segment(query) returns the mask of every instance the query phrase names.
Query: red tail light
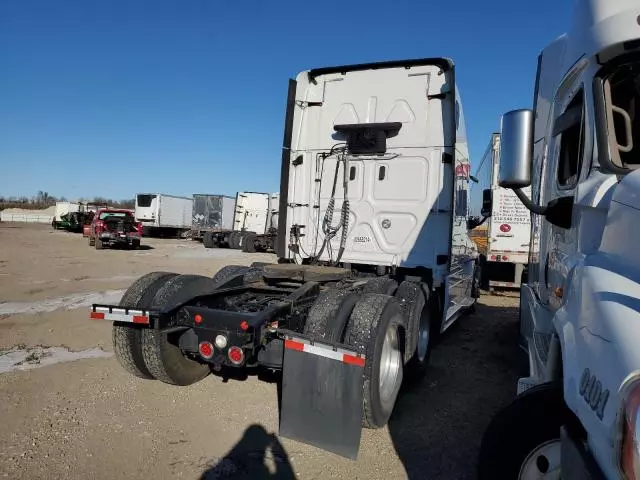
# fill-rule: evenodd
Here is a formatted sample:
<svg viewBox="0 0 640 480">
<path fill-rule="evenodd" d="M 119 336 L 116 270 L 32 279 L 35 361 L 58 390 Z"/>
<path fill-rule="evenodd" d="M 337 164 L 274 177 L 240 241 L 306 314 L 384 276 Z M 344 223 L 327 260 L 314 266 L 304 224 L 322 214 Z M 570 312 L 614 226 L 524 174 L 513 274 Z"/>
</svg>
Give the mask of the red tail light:
<svg viewBox="0 0 640 480">
<path fill-rule="evenodd" d="M 241 365 L 244 359 L 244 353 L 242 349 L 236 346 L 233 346 L 229 348 L 228 352 L 228 356 L 230 360 L 234 365 Z"/>
<path fill-rule="evenodd" d="M 136 227 L 137 231 L 138 232 L 140 236 L 143 236 L 143 224 L 140 222 L 138 222 Z"/>
<path fill-rule="evenodd" d="M 213 357 L 214 352 L 213 345 L 209 342 L 201 342 L 199 345 L 199 351 L 202 357 L 206 359 L 209 359 Z"/>
<path fill-rule="evenodd" d="M 106 224 L 101 220 L 97 220 L 95 226 L 96 224 L 96 231 L 100 231 L 106 228 Z"/>
</svg>

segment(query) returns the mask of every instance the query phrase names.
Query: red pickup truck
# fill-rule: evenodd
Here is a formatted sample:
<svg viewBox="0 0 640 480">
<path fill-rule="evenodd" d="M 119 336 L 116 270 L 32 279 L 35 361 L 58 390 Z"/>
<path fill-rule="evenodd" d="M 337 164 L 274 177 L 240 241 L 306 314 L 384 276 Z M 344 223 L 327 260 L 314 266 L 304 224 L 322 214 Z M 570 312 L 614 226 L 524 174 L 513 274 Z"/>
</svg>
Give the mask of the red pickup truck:
<svg viewBox="0 0 640 480">
<path fill-rule="evenodd" d="M 142 234 L 142 224 L 136 221 L 131 211 L 123 209 L 101 209 L 96 212 L 90 227 L 89 238 L 89 245 L 93 246 L 97 249 L 101 249 L 107 246 L 113 246 L 117 245 L 137 249 L 140 245 Z"/>
</svg>

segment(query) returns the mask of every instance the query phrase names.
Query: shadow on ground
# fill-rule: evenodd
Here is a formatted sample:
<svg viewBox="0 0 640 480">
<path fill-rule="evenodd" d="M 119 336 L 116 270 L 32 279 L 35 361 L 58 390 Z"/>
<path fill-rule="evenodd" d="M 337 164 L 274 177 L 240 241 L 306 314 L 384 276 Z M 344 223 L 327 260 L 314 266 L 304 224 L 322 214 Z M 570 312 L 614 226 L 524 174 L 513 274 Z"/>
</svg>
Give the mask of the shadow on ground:
<svg viewBox="0 0 640 480">
<path fill-rule="evenodd" d="M 475 479 L 476 458 L 483 433 L 492 416 L 515 396 L 517 378 L 523 374 L 523 353 L 517 346 L 519 333 L 516 307 L 478 305 L 476 314 L 467 315 L 450 328 L 433 351 L 427 375 L 419 384 L 406 387 L 399 398 L 389 423 L 389 431 L 397 453 L 403 463 L 409 479 L 431 480 L 436 479 Z"/>
<path fill-rule="evenodd" d="M 254 424 L 245 430 L 243 436 L 235 446 L 222 458 L 212 463 L 200 476 L 200 480 L 234 479 L 232 480 L 249 479 L 291 480 L 296 479 L 288 455 L 276 435 L 267 432 L 262 425 Z"/>
</svg>

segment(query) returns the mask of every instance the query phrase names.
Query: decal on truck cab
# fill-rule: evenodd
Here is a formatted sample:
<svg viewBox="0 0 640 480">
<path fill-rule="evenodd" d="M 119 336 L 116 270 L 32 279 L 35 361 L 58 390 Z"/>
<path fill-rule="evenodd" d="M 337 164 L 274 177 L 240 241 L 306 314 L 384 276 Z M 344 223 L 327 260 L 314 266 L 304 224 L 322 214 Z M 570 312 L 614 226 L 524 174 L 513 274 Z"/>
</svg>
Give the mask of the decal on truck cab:
<svg viewBox="0 0 640 480">
<path fill-rule="evenodd" d="M 597 380 L 596 376 L 591 374 L 589 368 L 585 368 L 580 381 L 579 392 L 590 407 L 596 414 L 601 421 L 603 419 L 604 411 L 609 395 L 609 389 L 603 389 L 601 382 Z"/>
<path fill-rule="evenodd" d="M 371 242 L 371 238 L 367 236 L 356 236 L 353 241 L 355 242 L 353 243 L 369 243 Z"/>
</svg>

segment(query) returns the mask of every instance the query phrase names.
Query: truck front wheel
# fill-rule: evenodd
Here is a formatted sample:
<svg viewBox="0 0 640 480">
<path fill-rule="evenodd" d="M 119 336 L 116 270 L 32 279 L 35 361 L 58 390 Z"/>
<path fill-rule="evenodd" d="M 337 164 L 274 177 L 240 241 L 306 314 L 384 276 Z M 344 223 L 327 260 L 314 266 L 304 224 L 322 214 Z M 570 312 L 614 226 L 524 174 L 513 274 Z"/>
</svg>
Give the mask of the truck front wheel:
<svg viewBox="0 0 640 480">
<path fill-rule="evenodd" d="M 380 428 L 387 424 L 394 407 L 403 380 L 403 354 L 406 326 L 406 322 L 399 304 L 392 296 L 371 293 L 363 295 L 355 306 L 349 319 L 345 333 L 345 343 L 353 347 L 360 353 L 366 356 L 364 371 L 363 400 L 363 426 L 367 428 Z"/>
<path fill-rule="evenodd" d="M 570 419 L 570 413 L 563 400 L 561 387 L 553 384 L 544 384 L 532 388 L 519 395 L 512 403 L 494 417 L 484 435 L 481 445 L 478 462 L 478 480 L 498 479 L 519 479 L 551 477 L 559 479 L 561 458 L 560 437 L 560 428 Z"/>
</svg>

